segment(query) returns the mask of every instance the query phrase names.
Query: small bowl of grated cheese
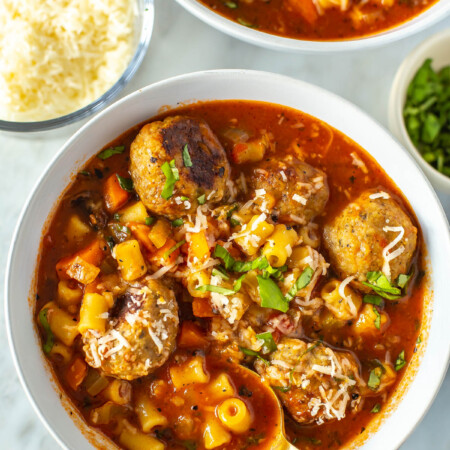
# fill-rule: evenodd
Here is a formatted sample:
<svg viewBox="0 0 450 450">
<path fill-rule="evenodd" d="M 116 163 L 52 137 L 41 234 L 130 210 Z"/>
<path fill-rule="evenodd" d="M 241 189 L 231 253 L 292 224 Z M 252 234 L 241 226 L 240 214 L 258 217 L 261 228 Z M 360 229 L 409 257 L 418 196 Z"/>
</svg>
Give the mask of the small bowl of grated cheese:
<svg viewBox="0 0 450 450">
<path fill-rule="evenodd" d="M 58 128 L 82 119 L 100 110 L 113 100 L 131 79 L 141 63 L 148 47 L 153 28 L 154 12 L 153 0 L 53 0 L 1 0 L 0 8 L 0 130 L 18 132 L 34 132 Z"/>
</svg>

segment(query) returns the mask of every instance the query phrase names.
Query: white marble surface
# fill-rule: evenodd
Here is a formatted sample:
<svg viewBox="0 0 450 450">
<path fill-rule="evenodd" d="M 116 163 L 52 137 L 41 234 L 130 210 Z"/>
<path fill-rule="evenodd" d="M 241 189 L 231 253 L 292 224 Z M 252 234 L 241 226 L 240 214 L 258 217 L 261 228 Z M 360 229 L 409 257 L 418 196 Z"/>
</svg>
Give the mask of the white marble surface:
<svg viewBox="0 0 450 450">
<path fill-rule="evenodd" d="M 324 87 L 352 101 L 370 114 L 383 125 L 387 127 L 387 103 L 390 86 L 397 68 L 409 51 L 426 37 L 450 25 L 450 19 L 416 36 L 384 48 L 350 54 L 326 56 L 308 56 L 283 54 L 250 46 L 218 32 L 188 14 L 172 0 L 156 0 L 156 23 L 150 48 L 142 65 L 136 76 L 123 94 L 164 78 L 192 71 L 223 68 L 245 68 L 276 72 L 298 78 Z M 60 146 L 80 124 L 56 134 L 52 133 L 29 139 L 0 133 L 0 268 L 4 269 L 11 236 L 20 211 L 35 182 Z M 18 381 L 12 362 L 6 340 L 2 305 L 0 318 L 0 449 L 50 450 L 59 448 L 34 413 Z M 433 405 L 423 421 L 403 446 L 403 450 L 433 449 L 438 450 L 450 449 L 450 375 L 448 375 Z M 450 196 L 439 195 L 449 216 L 450 214 Z M 3 304 L 4 273 L 0 273 L 0 297 Z"/>
</svg>

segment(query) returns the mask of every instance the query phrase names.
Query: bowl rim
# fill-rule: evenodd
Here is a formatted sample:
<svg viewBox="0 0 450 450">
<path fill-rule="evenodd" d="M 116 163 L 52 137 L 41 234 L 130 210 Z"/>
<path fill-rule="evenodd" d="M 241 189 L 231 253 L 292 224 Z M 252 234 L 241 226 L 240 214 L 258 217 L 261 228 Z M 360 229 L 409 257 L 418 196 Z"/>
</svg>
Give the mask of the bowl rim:
<svg viewBox="0 0 450 450">
<path fill-rule="evenodd" d="M 422 174 L 422 182 L 428 185 L 429 194 L 434 200 L 436 209 L 438 227 L 446 223 L 447 233 L 443 238 L 442 247 L 450 249 L 450 236 L 447 219 L 443 209 L 427 178 L 423 174 L 410 153 L 405 150 L 380 124 L 357 106 L 335 94 L 306 82 L 282 75 L 251 70 L 228 69 L 201 71 L 172 77 L 147 86 L 132 93 L 116 102 L 94 117 L 72 136 L 60 149 L 54 156 L 32 189 L 22 209 L 11 241 L 6 268 L 5 283 L 5 318 L 8 341 L 14 364 L 20 381 L 25 392 L 35 411 L 50 433 L 64 449 L 69 447 L 60 435 L 59 430 L 53 429 L 50 425 L 49 414 L 42 406 L 42 401 L 36 400 L 36 392 L 32 391 L 28 385 L 27 380 L 31 375 L 22 369 L 17 348 L 16 338 L 11 325 L 11 311 L 10 304 L 13 300 L 9 290 L 13 285 L 12 279 L 13 273 L 11 269 L 16 259 L 20 257 L 17 252 L 17 245 L 23 229 L 30 218 L 29 206 L 39 198 L 41 186 L 45 183 L 53 167 L 60 159 L 64 158 L 71 147 L 84 133 L 94 128 L 98 122 L 123 105 L 134 101 L 142 94 L 188 82 L 193 82 L 199 85 L 206 78 L 212 78 L 215 84 L 219 78 L 228 83 L 232 78 L 239 79 L 247 77 L 252 80 L 262 80 L 275 86 L 284 83 L 288 84 L 299 89 L 311 89 L 315 95 L 326 96 L 349 111 L 364 118 L 364 122 L 371 124 L 380 136 L 391 141 L 413 165 L 412 167 L 418 175 Z M 392 448 L 396 448 L 404 442 L 424 416 L 435 398 L 445 376 L 450 356 L 450 339 L 445 349 L 446 353 L 440 359 L 438 371 L 434 373 L 434 381 L 429 386 L 424 401 L 422 397 L 423 410 L 415 414 L 413 424 L 405 431 L 399 432 L 394 441 Z M 397 410 L 404 401 L 404 398 L 396 406 Z M 435 323 L 435 313 L 431 321 Z M 424 357 L 430 350 L 426 348 Z M 373 441 L 373 435 L 367 442 Z M 419 369 L 424 364 L 420 362 Z M 89 158 L 95 154 L 91 153 Z M 374 436 L 380 433 L 377 431 Z"/>
<path fill-rule="evenodd" d="M 142 0 L 143 4 L 143 11 L 137 11 L 137 15 L 142 15 L 142 23 L 136 48 L 127 66 L 115 83 L 105 92 L 101 96 L 79 109 L 68 114 L 51 119 L 40 121 L 26 121 L 22 122 L 3 120 L 0 119 L 0 131 L 20 133 L 33 133 L 51 130 L 65 126 L 81 120 L 101 110 L 110 104 L 119 94 L 131 80 L 137 71 L 141 64 L 147 51 L 153 31 L 154 25 L 154 0 Z"/>
<path fill-rule="evenodd" d="M 443 174 L 426 161 L 413 143 L 407 131 L 402 113 L 407 89 L 417 69 L 415 67 L 418 61 L 424 62 L 423 56 L 430 48 L 438 46 L 441 41 L 450 40 L 450 27 L 437 33 L 429 37 L 413 49 L 405 58 L 398 68 L 390 91 L 388 108 L 389 108 L 388 114 L 390 129 L 405 145 L 412 154 L 429 177 L 439 185 L 450 191 L 450 177 Z"/>
<path fill-rule="evenodd" d="M 319 41 L 295 39 L 280 36 L 260 31 L 246 27 L 225 17 L 202 4 L 197 0 L 175 0 L 193 15 L 207 24 L 224 33 L 251 44 L 279 51 L 302 53 L 323 53 L 361 50 L 381 46 L 394 41 L 402 39 L 419 32 L 450 15 L 450 0 L 439 0 L 417 16 L 394 27 L 375 34 L 349 39 L 334 41 Z"/>
</svg>

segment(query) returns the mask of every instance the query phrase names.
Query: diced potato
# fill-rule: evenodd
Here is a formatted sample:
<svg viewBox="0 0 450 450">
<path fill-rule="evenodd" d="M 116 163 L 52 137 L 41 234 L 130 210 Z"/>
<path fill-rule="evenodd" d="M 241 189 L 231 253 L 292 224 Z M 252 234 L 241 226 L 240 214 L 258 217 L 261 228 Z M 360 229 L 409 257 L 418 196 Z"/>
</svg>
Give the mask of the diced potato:
<svg viewBox="0 0 450 450">
<path fill-rule="evenodd" d="M 221 446 L 230 442 L 231 440 L 231 435 L 214 417 L 210 417 L 206 422 L 203 435 L 204 445 L 206 449 L 212 449 Z"/>
<path fill-rule="evenodd" d="M 152 228 L 149 234 L 150 239 L 157 249 L 159 249 L 164 246 L 171 232 L 171 228 L 170 224 L 167 220 L 163 219 L 158 219 Z"/>
<path fill-rule="evenodd" d="M 101 333 L 104 333 L 106 328 L 107 316 L 108 311 L 113 305 L 112 294 L 106 292 L 102 295 L 97 293 L 85 293 L 80 310 L 80 321 L 78 327 L 79 332 L 82 334 L 88 330 L 95 330 Z"/>
<path fill-rule="evenodd" d="M 365 304 L 361 312 L 357 321 L 353 326 L 356 333 L 363 334 L 375 334 L 382 333 L 386 328 L 389 322 L 389 318 L 387 314 L 383 311 L 379 311 L 380 317 L 380 325 L 379 330 L 375 325 L 377 319 L 377 315 L 372 304 Z"/>
<path fill-rule="evenodd" d="M 69 241 L 78 241 L 90 233 L 91 229 L 86 223 L 82 221 L 78 215 L 73 215 L 69 218 L 66 230 L 66 235 Z"/>
<path fill-rule="evenodd" d="M 201 356 L 197 356 L 192 358 L 184 363 L 180 365 L 174 365 L 170 367 L 170 374 L 173 385 L 178 389 L 189 384 L 200 383 L 207 383 L 209 380 L 209 374 L 206 373 L 204 369 L 204 360 Z"/>
<path fill-rule="evenodd" d="M 138 431 L 137 428 L 135 431 L 131 425 L 124 427 L 119 437 L 119 441 L 126 449 L 131 450 L 164 450 L 165 447 L 163 443 L 153 437 L 149 435 L 146 435 Z"/>
<path fill-rule="evenodd" d="M 81 301 L 83 294 L 82 289 L 75 285 L 74 284 L 76 283 L 65 280 L 61 280 L 58 284 L 58 302 L 61 306 L 68 307 L 74 305 L 78 305 Z"/>
<path fill-rule="evenodd" d="M 118 214 L 119 214 L 120 219 L 119 219 L 121 223 L 125 224 L 128 222 L 133 222 L 145 224 L 146 219 L 148 215 L 147 211 L 142 201 L 139 201 L 123 209 L 119 210 Z"/>
<path fill-rule="evenodd" d="M 156 248 L 150 239 L 149 236 L 151 229 L 148 225 L 132 222 L 128 222 L 127 225 L 130 228 L 133 235 L 139 242 L 143 249 L 147 252 L 145 256 L 148 256 L 156 251 Z"/>
<path fill-rule="evenodd" d="M 141 425 L 142 430 L 146 433 L 150 432 L 154 427 L 159 426 L 167 426 L 168 422 L 167 418 L 161 413 L 147 395 L 142 392 L 138 395 L 135 405 L 139 421 Z"/>
<path fill-rule="evenodd" d="M 115 259 L 118 261 L 123 279 L 127 281 L 133 281 L 143 276 L 147 271 L 147 267 L 142 254 L 137 240 L 129 240 L 116 245 L 114 248 Z"/>
<path fill-rule="evenodd" d="M 230 381 L 229 377 L 224 373 L 220 373 L 208 386 L 208 390 L 215 401 L 220 401 L 230 397 L 234 396 L 236 392 Z"/>
<path fill-rule="evenodd" d="M 100 272 L 100 268 L 86 261 L 79 256 L 77 256 L 73 261 L 68 268 L 66 272 L 69 277 L 74 279 L 83 284 L 87 285 L 93 282 Z"/>
</svg>

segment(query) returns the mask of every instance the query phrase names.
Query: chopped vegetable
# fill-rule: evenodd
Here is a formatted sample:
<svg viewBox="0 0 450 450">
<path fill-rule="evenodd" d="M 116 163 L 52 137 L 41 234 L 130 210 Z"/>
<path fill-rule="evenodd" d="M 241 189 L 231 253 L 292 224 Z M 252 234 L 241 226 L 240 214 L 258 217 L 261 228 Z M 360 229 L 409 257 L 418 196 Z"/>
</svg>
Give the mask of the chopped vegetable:
<svg viewBox="0 0 450 450">
<path fill-rule="evenodd" d="M 379 366 L 371 370 L 369 377 L 368 383 L 368 387 L 373 390 L 377 390 L 379 387 L 381 383 L 381 378 L 383 374 L 383 368 Z"/>
<path fill-rule="evenodd" d="M 161 169 L 164 174 L 166 178 L 166 181 L 164 185 L 163 189 L 161 193 L 161 197 L 167 200 L 172 197 L 175 184 L 179 179 L 179 174 L 178 170 L 175 166 L 175 160 L 171 160 L 170 163 L 166 162 L 161 166 Z"/>
<path fill-rule="evenodd" d="M 182 156 L 183 156 L 183 160 L 185 167 L 192 167 L 193 164 L 192 163 L 188 147 L 188 144 L 186 144 L 183 149 Z"/>
<path fill-rule="evenodd" d="M 314 270 L 309 266 L 307 266 L 303 271 L 294 284 L 289 290 L 285 297 L 288 302 L 292 300 L 294 298 L 298 291 L 299 291 L 306 287 L 310 282 L 314 273 Z"/>
<path fill-rule="evenodd" d="M 66 380 L 69 386 L 75 391 L 76 391 L 86 376 L 87 372 L 87 365 L 81 357 L 77 357 L 69 367 L 66 373 Z"/>
<path fill-rule="evenodd" d="M 255 351 L 242 347 L 239 346 L 239 348 L 242 352 L 243 353 L 248 356 L 252 356 L 257 358 L 264 362 L 266 365 L 270 365 L 270 363 Z"/>
<path fill-rule="evenodd" d="M 186 240 L 183 239 L 183 240 L 179 242 L 164 253 L 164 258 L 166 259 L 175 251 L 184 244 L 186 243 Z"/>
<path fill-rule="evenodd" d="M 237 22 L 242 25 L 251 28 L 255 28 L 257 27 L 253 24 L 249 22 L 242 18 L 237 18 Z"/>
<path fill-rule="evenodd" d="M 446 66 L 437 72 L 431 67 L 432 59 L 428 58 L 418 70 L 408 88 L 406 100 L 403 111 L 404 122 L 410 138 L 425 160 L 436 169 L 447 176 L 450 176 L 450 66 Z"/>
<path fill-rule="evenodd" d="M 397 281 L 397 285 L 402 289 L 404 289 L 407 285 L 412 275 L 413 274 L 400 274 L 398 277 Z"/>
<path fill-rule="evenodd" d="M 237 219 L 231 218 L 230 219 L 230 223 L 232 227 L 240 226 L 241 224 Z"/>
<path fill-rule="evenodd" d="M 364 296 L 363 301 L 365 303 L 371 304 L 381 307 L 385 306 L 384 305 L 384 300 L 380 297 L 381 296 L 368 294 Z"/>
<path fill-rule="evenodd" d="M 274 389 L 276 389 L 284 393 L 288 392 L 291 388 L 291 385 L 287 386 L 270 386 Z"/>
<path fill-rule="evenodd" d="M 263 353 L 269 353 L 274 351 L 277 350 L 277 346 L 274 340 L 271 332 L 265 332 L 256 335 L 256 338 L 264 341 L 263 348 L 262 346 Z"/>
<path fill-rule="evenodd" d="M 241 288 L 242 284 L 243 281 L 246 276 L 245 272 L 243 275 L 238 278 L 235 282 L 233 286 L 233 290 L 236 292 L 239 292 Z"/>
<path fill-rule="evenodd" d="M 226 6 L 231 9 L 235 9 L 238 8 L 237 2 L 236 4 L 234 1 L 226 1 L 224 2 L 225 6 Z"/>
<path fill-rule="evenodd" d="M 405 352 L 403 349 L 398 356 L 395 363 L 395 370 L 398 371 L 402 369 L 406 364 L 407 362 L 405 359 Z"/>
<path fill-rule="evenodd" d="M 268 278 L 267 279 L 261 276 L 257 276 L 257 279 L 259 287 L 259 291 L 261 299 L 261 307 L 272 308 L 284 312 L 286 312 L 289 308 L 289 303 L 284 296 L 276 283 L 272 279 Z"/>
<path fill-rule="evenodd" d="M 373 413 L 379 413 L 381 409 L 381 406 L 378 402 L 377 405 L 376 403 L 370 412 Z"/>
<path fill-rule="evenodd" d="M 235 294 L 235 291 L 230 289 L 224 288 L 219 286 L 211 285 L 204 285 L 196 287 L 198 288 L 195 289 L 202 292 L 207 292 L 205 291 L 211 292 L 218 293 L 226 296 Z"/>
<path fill-rule="evenodd" d="M 204 194 L 200 196 L 197 199 L 198 203 L 201 205 L 205 204 L 206 200 L 206 195 Z"/>
<path fill-rule="evenodd" d="M 213 276 L 219 276 L 225 280 L 229 280 L 230 277 L 229 276 L 225 271 L 223 268 L 219 267 L 217 268 L 213 268 L 212 273 Z"/>
<path fill-rule="evenodd" d="M 381 322 L 381 316 L 379 312 L 375 306 L 373 308 L 373 312 L 375 313 L 376 317 L 374 321 L 374 325 L 376 329 L 380 330 Z"/>
<path fill-rule="evenodd" d="M 45 308 L 40 311 L 39 315 L 39 319 L 42 326 L 43 327 L 46 334 L 46 341 L 43 347 L 44 352 L 48 354 L 52 349 L 54 344 L 54 336 L 49 324 L 47 316 L 48 312 L 48 308 Z"/>
<path fill-rule="evenodd" d="M 262 270 L 268 268 L 269 264 L 265 256 L 259 257 L 252 261 L 236 261 L 225 248 L 218 244 L 215 248 L 214 252 L 214 256 L 223 260 L 225 267 L 225 269 L 237 272 L 246 272 L 258 269 Z"/>
<path fill-rule="evenodd" d="M 145 219 L 145 225 L 149 226 L 154 224 L 156 222 L 156 218 L 152 217 L 151 218 L 150 216 Z"/>
<path fill-rule="evenodd" d="M 373 272 L 368 272 L 366 276 L 368 281 L 369 282 L 363 282 L 363 284 L 371 288 L 379 295 L 389 300 L 395 300 L 401 298 L 401 290 L 398 288 L 393 286 L 382 272 L 377 271 Z"/>
<path fill-rule="evenodd" d="M 114 213 L 124 206 L 130 198 L 130 192 L 124 188 L 120 181 L 118 174 L 113 174 L 105 180 L 104 189 L 104 196 L 105 202 L 108 212 Z"/>
<path fill-rule="evenodd" d="M 172 226 L 174 227 L 178 227 L 182 225 L 183 225 L 183 219 L 181 218 L 179 218 L 172 221 Z"/>
<path fill-rule="evenodd" d="M 112 147 L 104 150 L 100 152 L 97 156 L 100 160 L 105 160 L 116 154 L 121 154 L 124 152 L 125 148 L 124 146 L 115 146 L 117 147 Z"/>
</svg>

